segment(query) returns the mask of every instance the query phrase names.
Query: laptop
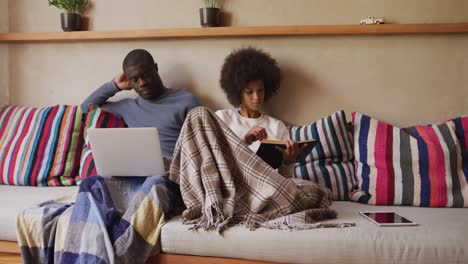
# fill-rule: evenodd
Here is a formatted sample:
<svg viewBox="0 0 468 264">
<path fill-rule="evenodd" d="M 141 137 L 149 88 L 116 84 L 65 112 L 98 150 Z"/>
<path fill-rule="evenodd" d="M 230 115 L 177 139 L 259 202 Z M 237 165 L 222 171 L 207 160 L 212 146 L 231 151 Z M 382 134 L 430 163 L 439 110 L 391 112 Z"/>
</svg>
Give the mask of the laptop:
<svg viewBox="0 0 468 264">
<path fill-rule="evenodd" d="M 130 177 L 139 176 L 160 176 L 165 175 L 164 165 L 158 132 L 157 128 L 92 128 L 88 130 L 89 142 L 98 175 L 105 177 L 116 176 Z"/>
</svg>

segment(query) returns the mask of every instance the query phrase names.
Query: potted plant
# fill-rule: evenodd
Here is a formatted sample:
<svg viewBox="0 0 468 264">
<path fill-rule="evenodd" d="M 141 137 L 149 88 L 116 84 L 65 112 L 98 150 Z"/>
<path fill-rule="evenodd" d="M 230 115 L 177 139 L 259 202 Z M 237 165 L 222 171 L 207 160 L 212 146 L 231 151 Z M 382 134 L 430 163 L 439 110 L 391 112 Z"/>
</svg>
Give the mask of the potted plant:
<svg viewBox="0 0 468 264">
<path fill-rule="evenodd" d="M 220 25 L 220 7 L 219 0 L 203 0 L 203 2 L 205 7 L 199 9 L 200 19 L 200 20 L 202 27 L 215 27 Z"/>
<path fill-rule="evenodd" d="M 61 20 L 61 24 L 63 31 L 78 31 L 81 29 L 82 19 L 81 14 L 84 9 L 88 4 L 88 0 L 48 0 L 49 6 L 54 6 L 67 12 L 60 14 Z"/>
</svg>

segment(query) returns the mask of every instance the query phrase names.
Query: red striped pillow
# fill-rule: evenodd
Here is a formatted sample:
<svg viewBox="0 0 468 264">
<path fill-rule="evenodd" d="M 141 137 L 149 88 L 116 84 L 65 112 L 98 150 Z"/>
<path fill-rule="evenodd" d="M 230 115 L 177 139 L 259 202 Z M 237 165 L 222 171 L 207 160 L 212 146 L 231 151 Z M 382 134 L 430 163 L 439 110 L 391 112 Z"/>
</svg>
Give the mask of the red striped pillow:
<svg viewBox="0 0 468 264">
<path fill-rule="evenodd" d="M 409 205 L 427 207 L 468 207 L 468 193 L 467 176 L 463 171 L 460 142 L 457 137 L 455 124 L 452 120 L 440 125 L 418 126 L 401 129 L 359 113 L 353 113 L 354 134 L 356 167 L 356 175 L 358 182 L 359 190 L 352 194 L 351 199 L 363 203 L 379 205 Z"/>
<path fill-rule="evenodd" d="M 56 105 L 57 106 L 39 108 L 16 106 L 6 106 L 0 107 L 0 184 L 38 186 L 67 186 L 76 184 L 74 179 L 78 173 L 79 161 L 82 143 L 81 130 L 82 126 L 80 109 L 76 106 Z"/>
<path fill-rule="evenodd" d="M 82 153 L 80 166 L 79 173 L 80 177 L 76 179 L 78 185 L 85 178 L 91 176 L 96 176 L 97 172 L 95 166 L 91 149 L 89 143 L 87 135 L 87 130 L 90 128 L 113 128 L 126 127 L 125 122 L 117 115 L 113 113 L 107 111 L 93 104 L 89 108 L 86 118 L 84 129 L 84 144 Z"/>
</svg>

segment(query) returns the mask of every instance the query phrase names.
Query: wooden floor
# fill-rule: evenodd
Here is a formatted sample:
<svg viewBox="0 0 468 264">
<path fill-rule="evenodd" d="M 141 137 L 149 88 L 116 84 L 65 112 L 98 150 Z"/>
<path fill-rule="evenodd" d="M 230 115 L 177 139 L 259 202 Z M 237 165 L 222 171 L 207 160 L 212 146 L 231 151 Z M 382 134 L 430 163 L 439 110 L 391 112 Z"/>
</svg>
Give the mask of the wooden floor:
<svg viewBox="0 0 468 264">
<path fill-rule="evenodd" d="M 264 262 L 248 260 L 234 259 L 224 258 L 210 257 L 179 255 L 162 253 L 157 256 L 156 261 L 152 261 L 148 263 L 165 264 L 222 264 L 267 264 L 272 262 Z M 275 264 L 280 264 L 279 262 Z"/>
<path fill-rule="evenodd" d="M 262 262 L 245 260 L 231 259 L 210 257 L 188 256 L 183 255 L 179 255 L 165 254 L 164 253 L 150 259 L 147 263 L 158 264 L 182 264 L 180 263 L 189 264 L 237 264 L 235 263 L 244 264 L 267 264 L 266 262 Z M 0 253 L 0 264 L 11 264 L 22 263 L 20 254 L 14 253 Z"/>
<path fill-rule="evenodd" d="M 22 263 L 21 258 L 20 252 L 18 246 L 19 245 L 15 242 L 7 241 L 0 241 L 0 264 L 1 264 Z"/>
<path fill-rule="evenodd" d="M 182 264 L 180 263 L 189 264 L 264 264 L 268 262 L 253 261 L 249 260 L 234 259 L 211 257 L 180 255 L 162 253 L 154 256 L 147 261 L 147 263 L 156 264 Z M 18 246 L 16 242 L 4 241 L 0 241 L 0 264 L 5 264 L 22 263 L 21 258 L 20 252 Z"/>
<path fill-rule="evenodd" d="M 22 257 L 18 254 L 12 253 L 0 253 L 0 264 L 9 264 L 18 263 L 22 263 L 21 258 Z"/>
</svg>

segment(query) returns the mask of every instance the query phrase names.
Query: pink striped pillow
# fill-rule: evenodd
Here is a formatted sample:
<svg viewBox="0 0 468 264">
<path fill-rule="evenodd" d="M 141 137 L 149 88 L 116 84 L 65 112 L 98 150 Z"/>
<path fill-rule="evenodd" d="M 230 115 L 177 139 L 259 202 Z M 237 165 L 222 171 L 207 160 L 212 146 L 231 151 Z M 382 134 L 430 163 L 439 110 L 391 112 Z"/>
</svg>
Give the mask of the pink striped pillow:
<svg viewBox="0 0 468 264">
<path fill-rule="evenodd" d="M 80 155 L 82 143 L 81 130 L 82 126 L 80 109 L 76 106 L 58 105 L 51 107 L 38 108 L 15 106 L 8 106 L 0 107 L 0 184 L 42 186 L 66 186 L 75 184 L 74 178 L 78 173 Z"/>
<path fill-rule="evenodd" d="M 353 113 L 356 172 L 359 190 L 353 192 L 350 199 L 363 203 L 378 205 L 409 205 L 427 207 L 468 207 L 468 187 L 467 182 L 468 178 L 463 171 L 460 143 L 457 137 L 454 120 L 439 125 L 419 126 L 401 129 L 359 113 Z"/>
</svg>

